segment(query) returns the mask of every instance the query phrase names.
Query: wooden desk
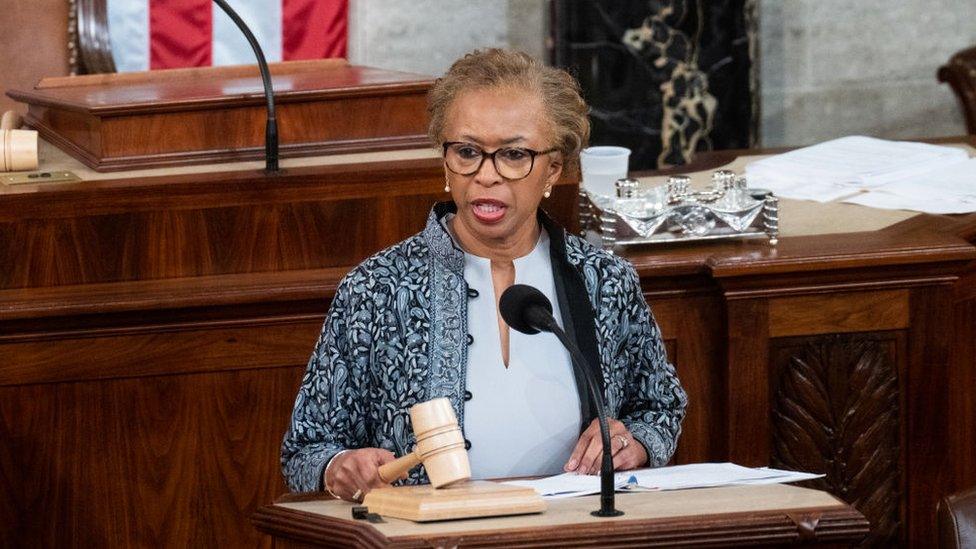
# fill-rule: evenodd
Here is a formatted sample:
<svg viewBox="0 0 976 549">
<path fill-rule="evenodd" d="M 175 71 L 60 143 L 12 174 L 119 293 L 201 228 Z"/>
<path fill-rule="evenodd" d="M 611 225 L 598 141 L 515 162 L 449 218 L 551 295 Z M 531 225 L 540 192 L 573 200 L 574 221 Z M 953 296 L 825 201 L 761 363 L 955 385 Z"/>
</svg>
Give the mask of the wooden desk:
<svg viewBox="0 0 976 549">
<path fill-rule="evenodd" d="M 599 507 L 598 496 L 550 500 L 548 511 L 537 515 L 423 523 L 388 518 L 377 524 L 351 519 L 351 503 L 333 500 L 317 500 L 276 504 L 260 508 L 251 519 L 259 529 L 272 536 L 275 548 L 320 547 L 577 547 L 727 546 L 785 545 L 790 544 L 852 546 L 863 540 L 868 531 L 868 521 L 850 506 L 823 492 L 785 485 L 743 486 L 664 492 L 650 492 L 616 495 L 617 507 L 625 512 L 623 517 L 606 519 L 591 516 L 590 511 Z"/>
<path fill-rule="evenodd" d="M 279 449 L 302 373 L 338 279 L 362 258 L 421 229 L 431 203 L 444 197 L 442 168 L 434 157 L 349 159 L 343 163 L 285 160 L 286 173 L 272 178 L 259 173 L 260 164 L 93 175 L 73 184 L 0 187 L 0 501 L 0 524 L 11 525 L 13 545 L 259 545 L 268 542 L 245 523 L 254 510 L 285 491 L 277 470 Z M 976 216 L 909 215 L 877 229 L 819 234 L 785 234 L 775 249 L 756 241 L 636 249 L 630 252 L 691 402 L 675 462 L 732 461 L 827 472 L 819 486 L 854 504 L 872 523 L 872 540 L 925 547 L 934 540 L 935 502 L 943 495 L 976 482 L 976 280 Z M 548 206 L 561 223 L 574 223 L 577 186 L 568 179 L 557 186 Z"/>
</svg>

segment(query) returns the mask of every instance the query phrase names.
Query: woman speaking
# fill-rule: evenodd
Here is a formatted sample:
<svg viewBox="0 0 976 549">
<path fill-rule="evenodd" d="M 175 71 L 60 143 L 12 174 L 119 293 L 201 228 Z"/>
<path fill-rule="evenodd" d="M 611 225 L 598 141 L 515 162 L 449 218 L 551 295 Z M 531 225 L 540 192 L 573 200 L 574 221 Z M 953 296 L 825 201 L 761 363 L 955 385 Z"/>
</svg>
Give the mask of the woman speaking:
<svg viewBox="0 0 976 549">
<path fill-rule="evenodd" d="M 567 353 L 553 334 L 526 335 L 509 329 L 498 312 L 498 299 L 513 283 L 535 286 L 552 301 L 555 318 L 596 368 L 608 406 L 615 469 L 664 465 L 674 453 L 687 398 L 667 358 L 661 337 L 631 265 L 567 233 L 543 213 L 544 202 L 564 169 L 574 169 L 590 132 L 586 106 L 571 75 L 542 65 L 524 53 L 494 49 L 467 54 L 436 82 L 428 97 L 429 135 L 443 154 L 448 201 L 435 205 L 422 232 L 367 259 L 348 274 L 340 284 L 302 382 L 282 449 L 283 474 L 293 491 L 326 490 L 338 497 L 356 501 L 372 488 L 382 486 L 377 467 L 411 450 L 414 441 L 408 411 L 414 404 L 444 396 L 452 402 L 466 441 L 473 479 L 554 474 L 565 471 L 598 473 L 602 448 L 595 408 Z M 404 481 L 421 484 L 427 478 L 420 467 Z"/>
</svg>

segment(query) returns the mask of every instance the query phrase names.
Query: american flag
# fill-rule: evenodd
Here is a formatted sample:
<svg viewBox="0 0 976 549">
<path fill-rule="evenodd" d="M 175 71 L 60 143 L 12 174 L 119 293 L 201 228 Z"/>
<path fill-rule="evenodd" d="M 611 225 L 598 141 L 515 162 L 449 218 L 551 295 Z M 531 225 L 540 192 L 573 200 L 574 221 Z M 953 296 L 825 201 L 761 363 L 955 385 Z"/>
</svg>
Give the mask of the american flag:
<svg viewBox="0 0 976 549">
<path fill-rule="evenodd" d="M 210 0 L 107 0 L 109 31 L 114 59 L 119 72 L 203 66 L 254 64 L 254 56 L 245 38 L 227 15 Z M 228 0 L 229 4 L 249 26 L 260 44 L 269 62 L 346 56 L 348 0 Z"/>
</svg>

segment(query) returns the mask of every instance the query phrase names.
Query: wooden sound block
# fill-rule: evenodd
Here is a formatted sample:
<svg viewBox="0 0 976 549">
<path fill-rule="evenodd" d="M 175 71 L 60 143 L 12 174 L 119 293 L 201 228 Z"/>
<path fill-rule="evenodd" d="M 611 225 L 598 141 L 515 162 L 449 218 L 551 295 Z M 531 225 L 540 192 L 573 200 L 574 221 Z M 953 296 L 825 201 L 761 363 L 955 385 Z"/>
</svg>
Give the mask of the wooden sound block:
<svg viewBox="0 0 976 549">
<path fill-rule="evenodd" d="M 373 490 L 366 495 L 363 503 L 371 512 L 384 516 L 422 522 L 468 518 L 539 513 L 545 511 L 547 507 L 541 496 L 533 489 L 487 481 L 468 481 L 453 486 L 436 489 L 429 485 L 392 487 Z"/>
</svg>

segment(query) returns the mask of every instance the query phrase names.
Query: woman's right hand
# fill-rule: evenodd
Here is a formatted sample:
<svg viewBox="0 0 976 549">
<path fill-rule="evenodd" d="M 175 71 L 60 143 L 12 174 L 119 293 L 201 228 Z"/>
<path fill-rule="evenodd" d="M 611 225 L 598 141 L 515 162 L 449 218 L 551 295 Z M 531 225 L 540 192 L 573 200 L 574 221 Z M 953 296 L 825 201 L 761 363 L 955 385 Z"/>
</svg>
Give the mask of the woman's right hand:
<svg viewBox="0 0 976 549">
<path fill-rule="evenodd" d="M 333 494 L 345 500 L 358 502 L 372 489 L 388 485 L 379 478 L 378 469 L 382 465 L 395 460 L 395 455 L 390 451 L 379 448 L 364 448 L 344 452 L 333 458 L 334 462 L 329 464 L 324 479 L 326 488 Z"/>
</svg>

